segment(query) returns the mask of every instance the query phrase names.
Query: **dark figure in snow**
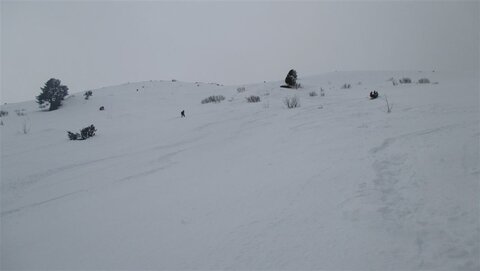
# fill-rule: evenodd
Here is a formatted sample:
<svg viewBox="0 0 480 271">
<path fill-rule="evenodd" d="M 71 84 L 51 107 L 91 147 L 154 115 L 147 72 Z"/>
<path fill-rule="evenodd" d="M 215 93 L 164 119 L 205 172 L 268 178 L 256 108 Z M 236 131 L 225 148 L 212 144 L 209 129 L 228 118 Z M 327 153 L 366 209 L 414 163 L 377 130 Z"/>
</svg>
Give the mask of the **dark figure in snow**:
<svg viewBox="0 0 480 271">
<path fill-rule="evenodd" d="M 378 92 L 376 91 L 372 91 L 374 92 L 370 92 L 370 98 L 372 99 L 376 99 L 378 96 Z"/>
<path fill-rule="evenodd" d="M 181 112 L 181 116 L 182 118 L 185 117 L 185 112 L 183 109 Z"/>
</svg>

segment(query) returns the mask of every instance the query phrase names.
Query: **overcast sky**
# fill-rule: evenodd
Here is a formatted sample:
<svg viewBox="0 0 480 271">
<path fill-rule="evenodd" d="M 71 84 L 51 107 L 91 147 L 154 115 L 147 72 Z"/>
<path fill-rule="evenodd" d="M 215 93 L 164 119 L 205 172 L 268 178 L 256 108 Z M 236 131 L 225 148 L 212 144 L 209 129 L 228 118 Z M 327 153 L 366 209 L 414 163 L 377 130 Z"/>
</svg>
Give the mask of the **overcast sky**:
<svg viewBox="0 0 480 271">
<path fill-rule="evenodd" d="M 141 2 L 135 1 L 113 2 L 101 1 L 61 2 L 37 2 L 1 1 L 1 102 L 14 102 L 34 99 L 48 78 L 57 78 L 70 88 L 70 93 L 128 82 L 174 78 L 183 81 L 198 81 L 231 84 L 251 83 L 284 79 L 289 69 L 296 68 L 299 77 L 337 70 L 452 70 L 479 69 L 479 1 L 459 2 L 378 2 L 238 2 Z"/>
</svg>

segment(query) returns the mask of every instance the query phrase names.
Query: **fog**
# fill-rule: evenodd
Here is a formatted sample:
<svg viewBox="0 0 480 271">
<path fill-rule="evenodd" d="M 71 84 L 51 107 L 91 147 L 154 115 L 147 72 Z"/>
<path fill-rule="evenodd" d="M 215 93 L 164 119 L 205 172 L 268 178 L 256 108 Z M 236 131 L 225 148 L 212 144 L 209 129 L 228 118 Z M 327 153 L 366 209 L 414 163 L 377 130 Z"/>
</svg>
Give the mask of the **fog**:
<svg viewBox="0 0 480 271">
<path fill-rule="evenodd" d="M 239 84 L 278 80 L 283 80 L 289 69 L 296 68 L 299 77 L 337 70 L 470 70 L 479 68 L 479 2 L 236 2 L 60 2 L 25 2 L 1 1 L 1 103 L 33 100 L 49 77 L 57 78 L 70 88 L 70 93 L 111 85 L 144 80 L 171 80 L 214 82 L 225 84 Z"/>
</svg>

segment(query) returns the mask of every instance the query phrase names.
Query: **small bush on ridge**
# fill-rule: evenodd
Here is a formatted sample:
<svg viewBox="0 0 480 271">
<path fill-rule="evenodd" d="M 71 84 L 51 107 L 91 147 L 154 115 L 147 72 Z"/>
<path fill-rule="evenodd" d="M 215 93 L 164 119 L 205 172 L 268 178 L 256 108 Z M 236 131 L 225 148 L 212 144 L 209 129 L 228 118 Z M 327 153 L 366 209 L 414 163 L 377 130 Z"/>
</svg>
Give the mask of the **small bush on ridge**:
<svg viewBox="0 0 480 271">
<path fill-rule="evenodd" d="M 88 98 L 93 95 L 93 93 L 90 89 L 89 91 L 87 91 L 84 93 L 85 99 L 86 100 L 90 99 Z"/>
<path fill-rule="evenodd" d="M 218 103 L 222 101 L 223 100 L 225 100 L 225 97 L 221 95 L 214 95 L 210 96 L 206 98 L 201 101 L 202 104 L 211 103 Z"/>
<path fill-rule="evenodd" d="M 422 78 L 418 80 L 418 83 L 421 84 L 426 84 L 430 83 L 430 80 L 427 78 Z"/>
<path fill-rule="evenodd" d="M 260 98 L 261 97 L 257 96 L 251 95 L 253 96 L 246 97 L 247 102 L 252 103 L 260 102 Z"/>
</svg>

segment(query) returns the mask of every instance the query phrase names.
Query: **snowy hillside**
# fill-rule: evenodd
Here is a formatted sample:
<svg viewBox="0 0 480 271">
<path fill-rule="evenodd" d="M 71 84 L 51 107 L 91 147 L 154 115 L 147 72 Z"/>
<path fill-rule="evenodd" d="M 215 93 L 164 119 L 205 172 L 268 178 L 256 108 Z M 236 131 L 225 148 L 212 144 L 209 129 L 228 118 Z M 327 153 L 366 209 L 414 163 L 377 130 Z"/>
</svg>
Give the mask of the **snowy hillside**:
<svg viewBox="0 0 480 271">
<path fill-rule="evenodd" d="M 132 83 L 94 90 L 90 100 L 84 100 L 81 92 L 70 95 L 59 110 L 49 112 L 41 111 L 35 102 L 2 105 L 1 109 L 10 113 L 1 118 L 1 269 L 272 269 L 376 270 L 457 269 L 480 270 L 479 142 L 480 138 L 479 91 L 478 72 L 337 72 L 299 79 L 304 88 L 296 90 L 278 87 L 284 82 L 269 82 L 245 86 L 246 92 L 237 93 L 237 86 L 163 81 Z M 96 136 L 83 141 L 68 141 L 66 130 L 77 131 L 91 124 L 97 128 Z M 288 110 L 282 100 L 295 94 L 300 99 L 301 107 Z M 201 104 L 201 100 L 211 95 L 223 95 L 226 99 L 218 104 Z M 391 79 L 410 77 L 414 83 L 393 85 Z M 257 94 L 262 100 L 257 103 L 247 103 L 245 97 Z M 367 94 L 376 89 L 381 96 L 371 101 Z M 430 78 L 431 84 L 416 84 L 419 78 Z M 385 94 L 392 105 L 392 113 L 387 113 Z M 350 89 L 341 89 L 343 84 L 352 84 Z M 180 110 L 185 110 L 186 118 L 180 118 Z M 320 96 L 320 88 L 325 89 L 325 96 Z M 309 96 L 310 91 L 316 91 L 318 96 Z"/>
</svg>

